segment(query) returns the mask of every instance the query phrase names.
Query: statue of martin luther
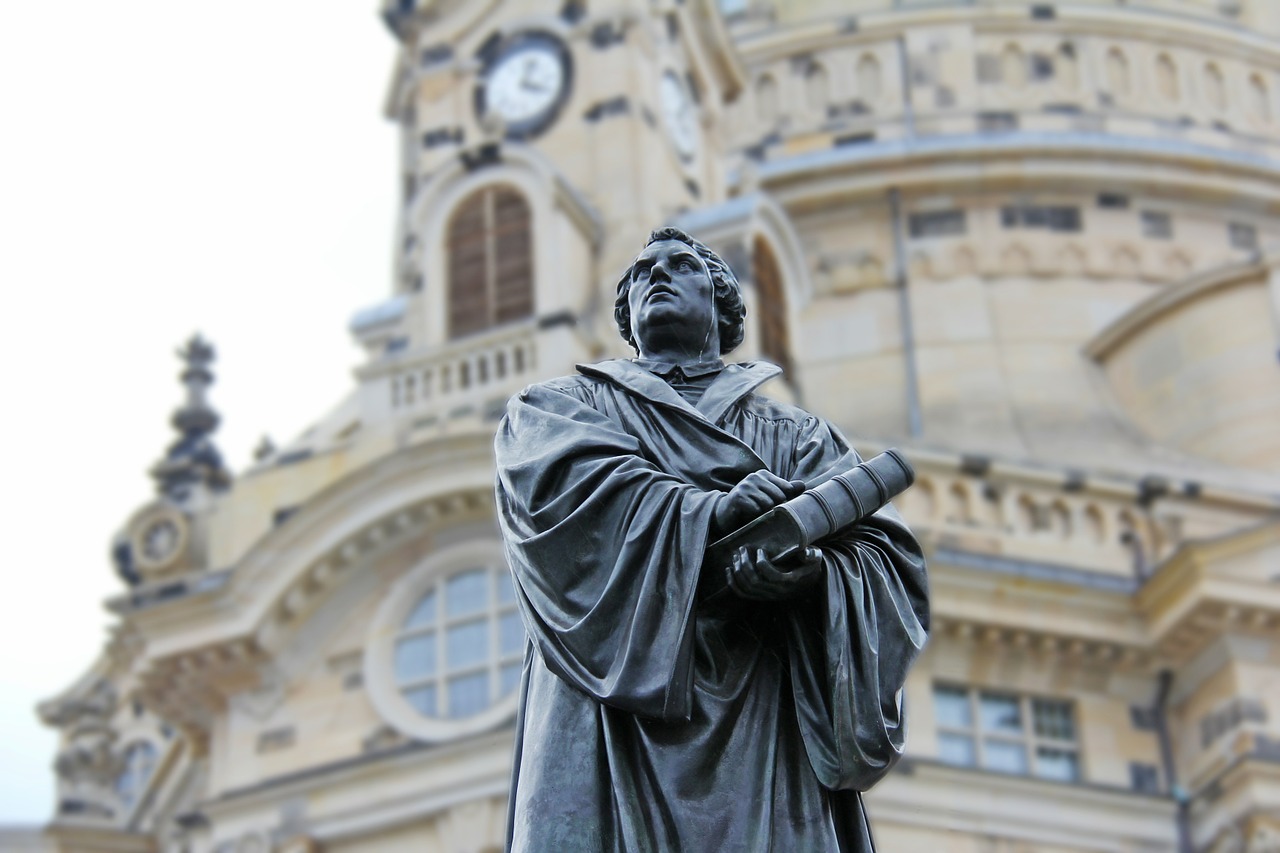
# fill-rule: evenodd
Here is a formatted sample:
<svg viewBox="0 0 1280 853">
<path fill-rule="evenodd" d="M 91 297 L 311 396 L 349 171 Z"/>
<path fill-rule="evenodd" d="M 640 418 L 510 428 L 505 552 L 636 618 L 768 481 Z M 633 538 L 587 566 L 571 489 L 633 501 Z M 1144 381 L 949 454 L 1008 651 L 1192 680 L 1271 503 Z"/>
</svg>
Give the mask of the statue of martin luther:
<svg viewBox="0 0 1280 853">
<path fill-rule="evenodd" d="M 657 230 L 618 284 L 615 317 L 638 358 L 578 366 L 578 374 L 530 386 L 511 400 L 496 437 L 499 519 L 530 644 L 525 659 L 508 827 L 508 849 L 516 851 L 871 851 L 873 847 L 860 796 L 888 772 L 904 749 L 902 690 L 908 669 L 926 642 L 929 619 L 925 567 L 919 546 L 891 504 L 779 566 L 760 552 L 738 551 L 729 566 L 706 566 L 725 575 L 730 593 L 700 598 L 699 582 L 708 543 L 859 461 L 843 436 L 826 420 L 754 393 L 780 370 L 766 363 L 727 364 L 720 359 L 743 340 L 745 309 L 737 279 L 716 253 L 674 227 Z"/>
</svg>

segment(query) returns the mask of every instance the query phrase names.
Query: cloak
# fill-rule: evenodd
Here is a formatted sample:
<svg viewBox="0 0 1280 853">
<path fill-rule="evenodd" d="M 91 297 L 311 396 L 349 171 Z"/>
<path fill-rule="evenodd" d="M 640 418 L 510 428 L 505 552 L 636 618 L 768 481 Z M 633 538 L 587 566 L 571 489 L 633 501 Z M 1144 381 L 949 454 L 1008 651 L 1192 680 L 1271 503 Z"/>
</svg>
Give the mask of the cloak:
<svg viewBox="0 0 1280 853">
<path fill-rule="evenodd" d="M 752 393 L 779 369 L 763 364 L 727 365 L 694 408 L 659 378 L 627 360 L 577 366 L 580 374 L 530 386 L 511 400 L 496 437 L 497 506 L 520 608 L 530 641 L 525 658 L 508 826 L 509 851 L 872 851 L 872 843 L 859 795 L 886 774 L 903 751 L 902 690 L 909 667 L 927 640 L 928 610 L 925 564 L 918 545 L 894 508 L 887 506 L 848 532 L 820 542 L 826 571 L 816 590 L 800 600 L 773 603 L 697 601 L 698 580 L 715 503 L 744 476 L 760 468 L 813 486 L 859 461 L 839 432 L 821 418 Z"/>
</svg>

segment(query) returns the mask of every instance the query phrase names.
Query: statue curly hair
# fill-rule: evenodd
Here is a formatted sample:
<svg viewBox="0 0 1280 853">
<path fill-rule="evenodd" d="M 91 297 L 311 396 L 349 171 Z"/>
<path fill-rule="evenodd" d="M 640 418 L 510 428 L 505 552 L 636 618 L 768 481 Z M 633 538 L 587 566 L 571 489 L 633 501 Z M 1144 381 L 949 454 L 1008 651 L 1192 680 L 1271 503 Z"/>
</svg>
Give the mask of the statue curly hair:
<svg viewBox="0 0 1280 853">
<path fill-rule="evenodd" d="M 705 263 L 712 278 L 715 308 L 719 328 L 720 354 L 727 354 L 740 345 L 744 338 L 746 310 L 740 285 L 732 270 L 715 252 L 680 229 L 673 227 L 663 227 L 651 233 L 645 247 L 663 241 L 678 241 L 690 247 Z M 635 350 L 639 351 L 631 326 L 631 315 L 628 298 L 634 270 L 634 263 L 625 270 L 618 283 L 614 314 L 622 338 Z"/>
</svg>

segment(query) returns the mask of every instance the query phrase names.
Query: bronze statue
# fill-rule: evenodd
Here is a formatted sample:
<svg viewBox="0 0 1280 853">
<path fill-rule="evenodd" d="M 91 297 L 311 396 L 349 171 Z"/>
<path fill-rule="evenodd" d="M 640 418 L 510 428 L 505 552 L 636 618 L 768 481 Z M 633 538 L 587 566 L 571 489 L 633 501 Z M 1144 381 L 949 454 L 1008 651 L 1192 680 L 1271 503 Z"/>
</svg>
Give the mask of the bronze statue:
<svg viewBox="0 0 1280 853">
<path fill-rule="evenodd" d="M 890 504 L 777 561 L 759 548 L 738 548 L 704 565 L 709 545 L 775 507 L 853 468 L 860 460 L 837 430 L 819 417 L 753 393 L 780 370 L 766 363 L 724 364 L 720 359 L 743 339 L 745 310 L 738 281 L 716 253 L 682 232 L 667 227 L 655 233 L 619 283 L 614 316 L 639 357 L 578 366 L 578 374 L 531 386 L 511 400 L 496 438 L 500 522 L 530 643 L 525 662 L 508 828 L 508 849 L 519 851 L 871 851 L 873 846 L 859 795 L 887 773 L 903 749 L 902 691 L 908 668 L 925 643 L 929 623 L 925 567 L 918 544 Z"/>
</svg>

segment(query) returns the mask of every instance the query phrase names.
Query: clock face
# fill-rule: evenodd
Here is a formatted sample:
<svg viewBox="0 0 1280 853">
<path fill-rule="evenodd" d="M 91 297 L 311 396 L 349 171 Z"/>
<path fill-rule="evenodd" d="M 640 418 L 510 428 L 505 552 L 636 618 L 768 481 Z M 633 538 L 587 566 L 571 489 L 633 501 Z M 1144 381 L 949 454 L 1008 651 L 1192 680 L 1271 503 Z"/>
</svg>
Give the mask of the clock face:
<svg viewBox="0 0 1280 853">
<path fill-rule="evenodd" d="M 685 160 L 691 160 L 696 156 L 698 149 L 698 121 L 697 110 L 681 78 L 673 71 L 666 71 L 660 83 L 660 96 L 663 119 L 677 153 Z"/>
<path fill-rule="evenodd" d="M 567 95 L 570 81 L 568 51 L 558 39 L 544 33 L 527 33 L 511 38 L 496 54 L 488 66 L 482 86 L 478 93 L 478 107 L 482 117 L 492 115 L 502 118 L 509 136 L 530 137 L 545 129 L 554 119 Z"/>
<path fill-rule="evenodd" d="M 188 542 L 188 524 L 180 510 L 170 505 L 151 506 L 139 517 L 130 523 L 130 542 L 132 555 L 145 580 L 171 570 L 180 560 Z"/>
<path fill-rule="evenodd" d="M 161 519 L 151 524 L 142 533 L 142 550 L 146 559 L 154 563 L 162 563 L 170 557 L 176 549 L 180 535 L 177 525 L 171 519 Z"/>
</svg>

